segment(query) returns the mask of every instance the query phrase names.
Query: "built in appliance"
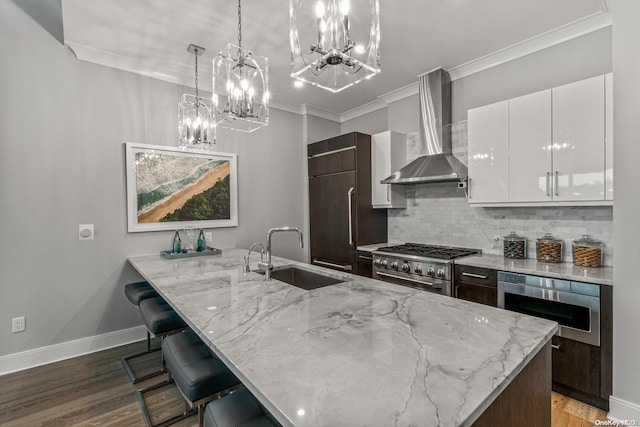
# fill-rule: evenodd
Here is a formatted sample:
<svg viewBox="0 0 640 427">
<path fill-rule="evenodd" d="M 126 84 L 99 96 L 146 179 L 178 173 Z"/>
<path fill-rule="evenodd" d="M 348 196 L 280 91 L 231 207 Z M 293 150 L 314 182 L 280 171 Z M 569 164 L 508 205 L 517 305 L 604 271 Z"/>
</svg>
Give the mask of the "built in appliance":
<svg viewBox="0 0 640 427">
<path fill-rule="evenodd" d="M 380 248 L 372 253 L 373 261 L 373 278 L 393 283 L 412 287 L 449 296 L 452 295 L 453 260 L 462 257 L 481 253 L 482 250 L 414 243 L 407 243 L 398 245 Z"/>
<path fill-rule="evenodd" d="M 543 318 L 558 322 L 560 328 L 556 335 L 595 346 L 600 346 L 600 286 L 592 284 L 505 272 L 498 272 L 498 306 L 505 309 Z"/>
</svg>

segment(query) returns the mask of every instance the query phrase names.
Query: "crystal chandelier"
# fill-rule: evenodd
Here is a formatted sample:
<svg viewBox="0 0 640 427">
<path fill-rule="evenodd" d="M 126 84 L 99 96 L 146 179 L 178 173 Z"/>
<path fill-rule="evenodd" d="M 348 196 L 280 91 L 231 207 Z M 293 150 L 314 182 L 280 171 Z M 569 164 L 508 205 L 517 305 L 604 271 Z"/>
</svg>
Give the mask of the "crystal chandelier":
<svg viewBox="0 0 640 427">
<path fill-rule="evenodd" d="M 339 92 L 355 84 L 380 72 L 379 44 L 380 40 L 379 9 L 379 0 L 290 0 L 290 22 L 291 76 L 298 80 L 312 84 L 335 93 Z"/>
<path fill-rule="evenodd" d="M 241 4 L 240 0 L 238 0 L 238 46 L 229 43 L 217 56 L 213 61 L 213 101 L 217 124 L 221 127 L 247 132 L 252 132 L 268 124 L 269 118 L 268 64 L 267 58 L 256 54 L 242 47 Z"/>
<path fill-rule="evenodd" d="M 178 121 L 179 143 L 182 148 L 215 149 L 216 142 L 215 131 L 215 123 L 213 119 L 213 110 L 211 105 L 203 98 L 199 97 L 198 84 L 198 57 L 204 53 L 205 49 L 194 44 L 190 44 L 187 50 L 195 55 L 195 95 L 187 94 L 183 94 L 178 104 Z"/>
</svg>

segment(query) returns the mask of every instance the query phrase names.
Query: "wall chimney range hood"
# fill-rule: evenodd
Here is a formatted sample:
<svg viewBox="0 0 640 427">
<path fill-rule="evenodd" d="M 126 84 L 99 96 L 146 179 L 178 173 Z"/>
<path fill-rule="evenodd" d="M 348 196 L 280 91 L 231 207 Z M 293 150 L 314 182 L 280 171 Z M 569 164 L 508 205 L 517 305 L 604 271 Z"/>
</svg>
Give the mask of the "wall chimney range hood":
<svg viewBox="0 0 640 427">
<path fill-rule="evenodd" d="M 463 181 L 467 179 L 467 167 L 452 155 L 451 121 L 451 81 L 447 72 L 441 68 L 419 76 L 418 84 L 419 88 L 420 138 L 423 149 L 427 154 L 416 159 L 382 181 L 383 184 L 408 184 L 453 181 Z"/>
</svg>

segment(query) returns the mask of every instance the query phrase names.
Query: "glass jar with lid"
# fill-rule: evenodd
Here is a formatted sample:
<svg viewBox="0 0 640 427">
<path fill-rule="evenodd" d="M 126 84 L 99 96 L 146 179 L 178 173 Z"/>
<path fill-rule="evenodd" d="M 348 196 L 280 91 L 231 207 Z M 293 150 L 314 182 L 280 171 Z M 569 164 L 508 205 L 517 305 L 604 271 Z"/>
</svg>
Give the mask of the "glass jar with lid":
<svg viewBox="0 0 640 427">
<path fill-rule="evenodd" d="M 601 267 L 603 259 L 603 248 L 604 246 L 602 242 L 593 239 L 588 235 L 583 235 L 582 239 L 574 240 L 572 246 L 573 263 L 577 266 L 588 267 Z"/>
<path fill-rule="evenodd" d="M 536 257 L 538 261 L 554 263 L 560 263 L 562 260 L 562 250 L 563 244 L 562 240 L 554 238 L 551 233 L 546 233 L 543 237 L 537 239 L 536 244 Z"/>
<path fill-rule="evenodd" d="M 526 239 L 523 237 L 517 235 L 515 231 L 513 231 L 508 235 L 503 237 L 503 243 L 504 257 L 514 259 L 524 259 L 526 256 Z"/>
</svg>

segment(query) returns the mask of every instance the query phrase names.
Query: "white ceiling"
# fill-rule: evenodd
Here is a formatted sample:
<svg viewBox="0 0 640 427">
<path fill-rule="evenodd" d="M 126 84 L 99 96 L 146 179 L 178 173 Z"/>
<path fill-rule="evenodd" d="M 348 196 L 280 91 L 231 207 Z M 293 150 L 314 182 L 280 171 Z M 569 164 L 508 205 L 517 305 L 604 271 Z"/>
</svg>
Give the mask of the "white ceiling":
<svg viewBox="0 0 640 427">
<path fill-rule="evenodd" d="M 270 91 L 274 100 L 295 105 L 305 104 L 336 113 L 341 113 L 374 101 L 381 95 L 415 82 L 419 74 L 438 67 L 451 69 L 571 23 L 608 12 L 605 0 L 380 0 L 382 73 L 336 95 L 315 87 L 294 88 L 290 77 L 289 61 L 288 0 L 245 0 L 242 4 L 243 46 L 269 58 Z M 237 2 L 230 0 L 62 0 L 65 41 L 81 59 L 174 82 L 193 86 L 193 56 L 185 50 L 191 42 L 208 49 L 200 61 L 200 80 L 203 90 L 211 87 L 211 58 L 229 42 L 237 42 Z"/>
</svg>

